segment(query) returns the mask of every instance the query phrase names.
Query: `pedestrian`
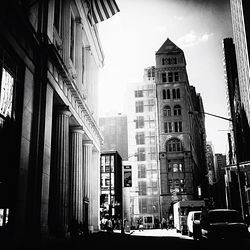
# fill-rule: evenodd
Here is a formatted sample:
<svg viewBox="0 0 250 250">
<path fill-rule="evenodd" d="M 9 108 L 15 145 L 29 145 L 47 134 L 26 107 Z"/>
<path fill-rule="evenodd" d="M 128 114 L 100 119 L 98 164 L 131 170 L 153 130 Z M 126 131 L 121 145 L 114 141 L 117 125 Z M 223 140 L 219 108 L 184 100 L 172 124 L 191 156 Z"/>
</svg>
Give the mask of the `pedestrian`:
<svg viewBox="0 0 250 250">
<path fill-rule="evenodd" d="M 103 216 L 101 220 L 101 230 L 105 231 L 106 230 L 106 226 L 107 218 L 106 218 Z"/>
<path fill-rule="evenodd" d="M 139 219 L 138 221 L 138 225 L 139 231 L 143 231 L 143 226 L 142 219 Z"/>
<path fill-rule="evenodd" d="M 166 228 L 167 230 L 166 224 L 166 220 L 163 216 L 161 223 L 161 229 L 162 229 Z"/>
<path fill-rule="evenodd" d="M 113 232 L 113 228 L 112 221 L 110 218 L 108 218 L 106 224 L 107 228 L 107 232 L 112 233 Z"/>
</svg>

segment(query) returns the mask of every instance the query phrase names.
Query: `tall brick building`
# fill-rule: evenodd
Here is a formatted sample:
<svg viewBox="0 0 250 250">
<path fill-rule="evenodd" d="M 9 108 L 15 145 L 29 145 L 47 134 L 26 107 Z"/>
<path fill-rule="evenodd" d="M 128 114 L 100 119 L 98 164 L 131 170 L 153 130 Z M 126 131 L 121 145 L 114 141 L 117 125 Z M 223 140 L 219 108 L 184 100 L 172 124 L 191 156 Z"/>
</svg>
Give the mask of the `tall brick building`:
<svg viewBox="0 0 250 250">
<path fill-rule="evenodd" d="M 195 88 L 189 85 L 188 77 L 186 69 L 186 62 L 184 52 L 168 38 L 156 53 L 156 87 L 157 95 L 158 117 L 159 154 L 160 162 L 161 206 L 162 216 L 166 217 L 172 214 L 172 204 L 180 200 L 190 200 L 207 197 L 207 180 L 205 176 L 207 174 L 205 150 L 206 146 L 205 141 L 206 140 L 202 99 L 200 95 L 196 93 Z"/>
</svg>

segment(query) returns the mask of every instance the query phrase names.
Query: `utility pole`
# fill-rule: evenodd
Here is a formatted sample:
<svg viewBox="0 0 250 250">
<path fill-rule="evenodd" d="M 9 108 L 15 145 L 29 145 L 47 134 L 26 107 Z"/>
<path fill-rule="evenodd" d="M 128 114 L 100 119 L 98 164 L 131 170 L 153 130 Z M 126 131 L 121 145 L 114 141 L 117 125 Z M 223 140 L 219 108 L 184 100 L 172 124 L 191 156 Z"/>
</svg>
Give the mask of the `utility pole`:
<svg viewBox="0 0 250 250">
<path fill-rule="evenodd" d="M 240 204 L 241 208 L 241 212 L 243 220 L 245 219 L 245 215 L 244 210 L 242 192 L 242 188 L 240 174 L 239 156 L 238 143 L 238 138 L 236 128 L 236 120 L 234 115 L 232 119 L 223 117 L 218 115 L 213 114 L 205 112 L 191 111 L 189 111 L 189 114 L 197 115 L 201 113 L 203 114 L 212 116 L 218 118 L 226 120 L 232 122 L 233 127 L 233 131 L 235 146 L 236 165 L 237 172 L 237 176 L 239 192 Z"/>
</svg>

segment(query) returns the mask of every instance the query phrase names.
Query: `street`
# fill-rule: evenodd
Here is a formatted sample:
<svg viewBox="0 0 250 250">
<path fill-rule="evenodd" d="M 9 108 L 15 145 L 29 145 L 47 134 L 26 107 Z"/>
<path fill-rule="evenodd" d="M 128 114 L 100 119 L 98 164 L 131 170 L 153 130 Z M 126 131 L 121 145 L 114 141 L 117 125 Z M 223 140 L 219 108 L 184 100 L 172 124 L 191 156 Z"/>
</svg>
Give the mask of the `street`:
<svg viewBox="0 0 250 250">
<path fill-rule="evenodd" d="M 38 242 L 26 242 L 25 245 L 21 245 L 16 248 L 13 248 L 8 245 L 4 248 L 3 244 L 0 249 L 38 249 L 45 250 L 52 249 L 69 250 L 93 249 L 107 249 L 111 250 L 116 249 L 116 250 L 125 249 L 129 250 L 136 249 L 149 249 L 154 250 L 155 248 L 179 250 L 193 250 L 197 249 L 201 250 L 226 249 L 224 250 L 233 249 L 242 250 L 250 248 L 249 240 L 248 243 L 241 242 L 234 239 L 230 242 L 224 241 L 213 241 L 205 240 L 195 241 L 193 238 L 176 233 L 176 229 L 165 230 L 167 229 L 147 229 L 142 231 L 136 230 L 132 230 L 123 234 L 118 230 L 117 230 L 112 233 L 101 231 L 94 233 L 85 238 L 81 238 L 73 241 L 69 239 L 61 239 L 51 238 L 45 242 L 36 243 Z"/>
<path fill-rule="evenodd" d="M 123 249 L 153 249 L 155 248 L 170 249 L 172 248 L 176 250 L 181 249 L 188 249 L 193 250 L 197 249 L 202 250 L 218 248 L 229 249 L 249 249 L 250 244 L 249 243 L 240 242 L 234 239 L 230 242 L 222 241 L 217 242 L 205 240 L 197 241 L 193 240 L 193 238 L 176 233 L 175 229 L 166 230 L 166 229 L 147 229 L 142 231 L 136 230 L 132 230 L 122 235 L 119 230 L 112 233 L 100 232 L 92 234 L 88 239 L 83 239 L 76 242 L 69 242 L 53 243 L 47 246 L 43 249 L 48 249 L 48 247 L 52 249 L 56 248 L 65 249 Z"/>
</svg>

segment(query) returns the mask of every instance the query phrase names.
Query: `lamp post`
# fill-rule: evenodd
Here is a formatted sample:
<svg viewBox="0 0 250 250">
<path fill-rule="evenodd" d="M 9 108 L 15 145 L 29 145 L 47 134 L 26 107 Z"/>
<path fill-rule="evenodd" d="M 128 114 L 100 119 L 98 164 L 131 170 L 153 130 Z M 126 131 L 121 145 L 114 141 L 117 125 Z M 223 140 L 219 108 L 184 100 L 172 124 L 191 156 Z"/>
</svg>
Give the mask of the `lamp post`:
<svg viewBox="0 0 250 250">
<path fill-rule="evenodd" d="M 202 114 L 209 115 L 218 118 L 226 120 L 232 122 L 233 127 L 233 131 L 235 146 L 236 163 L 237 175 L 238 183 L 239 187 L 239 191 L 241 211 L 243 219 L 245 219 L 244 209 L 242 195 L 242 188 L 240 176 L 239 156 L 238 145 L 238 138 L 236 128 L 236 121 L 234 115 L 232 119 L 231 118 L 227 118 L 217 115 L 205 112 L 194 111 L 190 111 L 187 113 L 195 115 Z"/>
</svg>

